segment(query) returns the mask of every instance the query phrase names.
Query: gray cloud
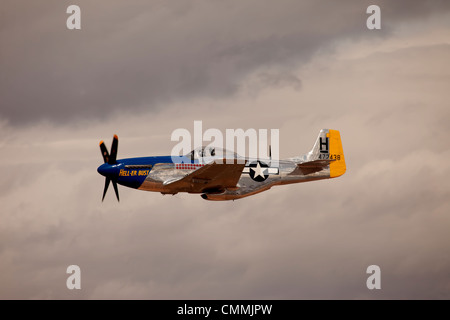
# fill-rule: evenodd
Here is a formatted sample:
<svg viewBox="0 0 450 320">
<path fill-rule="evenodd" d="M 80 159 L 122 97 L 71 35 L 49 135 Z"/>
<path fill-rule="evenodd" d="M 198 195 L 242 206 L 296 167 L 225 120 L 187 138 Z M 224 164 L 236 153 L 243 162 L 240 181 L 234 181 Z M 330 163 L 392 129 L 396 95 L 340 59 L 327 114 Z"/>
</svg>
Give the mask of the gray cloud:
<svg viewBox="0 0 450 320">
<path fill-rule="evenodd" d="M 365 25 L 365 2 L 355 6 L 354 1 L 342 1 L 338 3 L 307 1 L 285 1 L 280 2 L 241 1 L 224 3 L 218 2 L 192 1 L 177 3 L 137 1 L 125 4 L 120 1 L 110 1 L 106 4 L 89 1 L 79 1 L 82 12 L 82 31 L 68 31 L 65 26 L 67 4 L 60 1 L 48 1 L 39 6 L 25 2 L 7 2 L 1 35 L 2 47 L 0 93 L 2 97 L 0 115 L 13 123 L 28 123 L 36 120 L 67 121 L 89 117 L 100 119 L 116 111 L 131 111 L 160 110 L 172 101 L 183 101 L 202 96 L 225 99 L 233 96 L 246 77 L 261 68 L 273 67 L 288 70 L 307 62 L 314 52 L 328 50 L 340 39 L 360 37 L 368 34 Z M 393 26 L 409 19 L 422 18 L 436 12 L 446 12 L 450 6 L 445 1 L 424 2 L 419 1 L 393 4 L 381 1 L 380 5 L 383 9 L 383 30 L 369 35 L 375 37 L 389 33 Z"/>
</svg>

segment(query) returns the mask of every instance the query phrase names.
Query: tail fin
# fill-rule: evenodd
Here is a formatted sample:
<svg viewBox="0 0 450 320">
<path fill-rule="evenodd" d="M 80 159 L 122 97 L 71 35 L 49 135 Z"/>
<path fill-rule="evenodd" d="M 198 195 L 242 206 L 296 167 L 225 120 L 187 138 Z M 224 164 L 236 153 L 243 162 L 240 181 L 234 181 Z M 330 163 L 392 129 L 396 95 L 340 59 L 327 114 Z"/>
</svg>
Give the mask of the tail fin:
<svg viewBox="0 0 450 320">
<path fill-rule="evenodd" d="M 345 173 L 346 169 L 344 154 L 339 131 L 337 130 L 326 129 L 322 129 L 319 134 L 314 146 L 307 156 L 308 161 L 321 160 L 332 160 L 330 163 L 330 178 L 341 176 Z"/>
</svg>

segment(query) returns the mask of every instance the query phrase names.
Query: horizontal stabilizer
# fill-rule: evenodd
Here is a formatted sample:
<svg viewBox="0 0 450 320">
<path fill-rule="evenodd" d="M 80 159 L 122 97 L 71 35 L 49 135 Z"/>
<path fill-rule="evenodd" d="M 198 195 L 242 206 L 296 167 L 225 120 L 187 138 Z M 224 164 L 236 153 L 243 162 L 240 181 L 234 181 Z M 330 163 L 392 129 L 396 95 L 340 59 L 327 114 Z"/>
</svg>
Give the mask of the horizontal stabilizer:
<svg viewBox="0 0 450 320">
<path fill-rule="evenodd" d="M 332 162 L 336 160 L 332 159 L 329 159 L 327 160 L 316 160 L 297 164 L 297 168 L 290 174 L 300 175 L 299 174 L 305 175 L 321 171 L 327 167 Z"/>
</svg>

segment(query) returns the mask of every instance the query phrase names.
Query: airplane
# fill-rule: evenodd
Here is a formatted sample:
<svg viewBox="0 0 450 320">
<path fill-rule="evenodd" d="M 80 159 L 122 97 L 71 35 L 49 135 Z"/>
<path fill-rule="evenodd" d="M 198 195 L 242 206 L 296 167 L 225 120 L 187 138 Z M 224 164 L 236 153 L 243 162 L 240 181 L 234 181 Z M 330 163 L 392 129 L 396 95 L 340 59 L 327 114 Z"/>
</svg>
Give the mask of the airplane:
<svg viewBox="0 0 450 320">
<path fill-rule="evenodd" d="M 273 162 L 270 155 L 268 159 L 246 158 L 224 149 L 208 146 L 199 147 L 184 156 L 158 156 L 117 159 L 118 137 L 114 135 L 110 154 L 103 141 L 99 141 L 104 163 L 98 167 L 97 172 L 106 177 L 102 200 L 104 199 L 111 181 L 117 198 L 120 202 L 117 184 L 140 190 L 159 192 L 164 195 L 169 194 L 175 195 L 180 192 L 199 194 L 206 200 L 236 200 L 268 190 L 274 186 L 313 181 L 338 177 L 345 173 L 346 167 L 339 130 L 322 129 L 311 151 L 301 156 L 276 161 L 278 165 L 270 166 Z"/>
</svg>

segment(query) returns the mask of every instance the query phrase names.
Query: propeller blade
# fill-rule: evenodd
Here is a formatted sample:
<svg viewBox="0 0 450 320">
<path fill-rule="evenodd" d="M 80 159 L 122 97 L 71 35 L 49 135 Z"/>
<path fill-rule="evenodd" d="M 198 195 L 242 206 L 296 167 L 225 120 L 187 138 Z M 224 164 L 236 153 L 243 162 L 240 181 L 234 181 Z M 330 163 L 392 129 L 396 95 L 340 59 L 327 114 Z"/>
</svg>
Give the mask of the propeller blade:
<svg viewBox="0 0 450 320">
<path fill-rule="evenodd" d="M 118 202 L 120 202 L 118 190 L 117 183 L 114 181 L 112 181 L 115 192 Z"/>
<path fill-rule="evenodd" d="M 105 178 L 105 183 L 103 195 L 102 200 L 102 203 L 104 199 L 109 186 L 110 180 L 109 178 Z"/>
<path fill-rule="evenodd" d="M 271 145 L 269 145 L 269 155 L 270 161 L 272 158 L 271 149 Z"/>
<path fill-rule="evenodd" d="M 115 134 L 112 143 L 111 150 L 111 154 L 110 154 L 108 163 L 111 164 L 115 164 L 116 162 L 117 153 L 118 147 L 118 136 L 116 135 Z"/>
<path fill-rule="evenodd" d="M 107 163 L 109 160 L 110 156 L 106 147 L 103 141 L 104 140 L 101 140 L 99 146 L 100 144 L 100 148 L 104 162 L 105 163 Z"/>
<path fill-rule="evenodd" d="M 103 140 L 99 144 L 102 155 L 104 162 L 109 164 L 109 165 L 113 165 L 117 163 L 116 160 L 117 156 L 118 144 L 118 136 L 114 135 L 111 148 L 111 154 L 109 154 Z M 103 202 L 109 186 L 110 182 L 112 181 L 116 196 L 118 201 L 120 201 L 118 192 L 117 181 L 107 177 L 105 179 L 105 184 L 102 198 L 102 202 Z M 99 173 L 103 175 L 108 176 L 108 165 L 105 170 L 104 165 L 98 168 Z"/>
</svg>

